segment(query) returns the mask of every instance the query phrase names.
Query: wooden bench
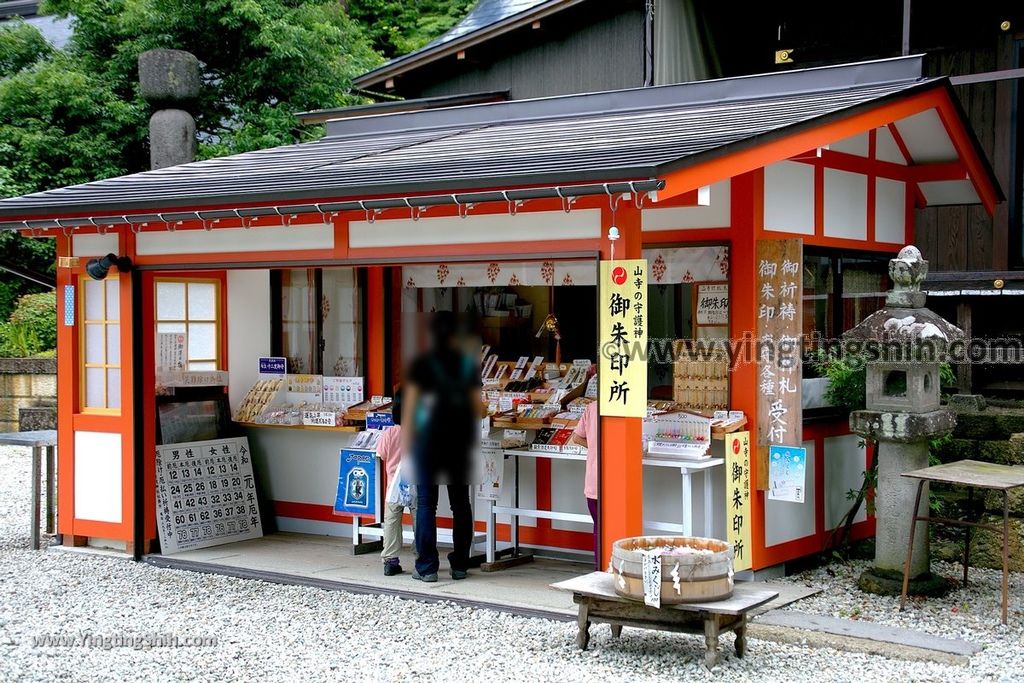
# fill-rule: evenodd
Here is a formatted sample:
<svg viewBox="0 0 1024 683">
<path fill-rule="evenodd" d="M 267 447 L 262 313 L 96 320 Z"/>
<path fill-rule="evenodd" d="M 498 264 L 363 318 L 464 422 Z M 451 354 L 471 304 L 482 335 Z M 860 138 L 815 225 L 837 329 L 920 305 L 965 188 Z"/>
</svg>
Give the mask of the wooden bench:
<svg viewBox="0 0 1024 683">
<path fill-rule="evenodd" d="M 763 588 L 761 584 L 737 583 L 732 597 L 722 601 L 668 605 L 658 608 L 648 606 L 643 602 L 616 595 L 612 573 L 594 572 L 589 574 L 550 585 L 554 589 L 571 592 L 575 603 L 579 605 L 577 643 L 584 651 L 589 645 L 589 627 L 592 622 L 609 623 L 613 637 L 619 637 L 624 626 L 700 635 L 704 634 L 706 649 L 704 663 L 709 670 L 718 663 L 718 639 L 721 632 L 734 631 L 736 636 L 735 645 L 737 656 L 743 657 L 745 653 L 748 613 L 753 609 L 769 602 L 778 596 L 778 592 Z"/>
</svg>

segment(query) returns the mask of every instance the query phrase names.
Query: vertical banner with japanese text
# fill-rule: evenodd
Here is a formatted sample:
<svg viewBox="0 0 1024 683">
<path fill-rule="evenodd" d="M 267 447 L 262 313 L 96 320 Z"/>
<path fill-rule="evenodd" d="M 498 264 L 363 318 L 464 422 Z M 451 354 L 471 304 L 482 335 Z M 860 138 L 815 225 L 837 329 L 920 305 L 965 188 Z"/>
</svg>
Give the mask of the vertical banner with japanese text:
<svg viewBox="0 0 1024 683">
<path fill-rule="evenodd" d="M 750 460 L 750 433 L 746 431 L 725 434 L 726 502 L 727 507 L 726 514 L 727 539 L 733 546 L 735 571 L 750 569 L 752 565 L 751 503 Z"/>
<path fill-rule="evenodd" d="M 599 305 L 600 325 L 599 352 L 599 413 L 603 416 L 646 417 L 647 400 L 647 261 L 643 259 L 606 261 L 600 263 Z"/>
<path fill-rule="evenodd" d="M 757 386 L 757 480 L 759 489 L 766 490 L 768 483 L 768 448 L 772 445 L 800 446 L 802 442 L 801 364 L 802 304 L 802 239 L 757 240 L 756 247 L 757 354 L 758 381 Z"/>
</svg>

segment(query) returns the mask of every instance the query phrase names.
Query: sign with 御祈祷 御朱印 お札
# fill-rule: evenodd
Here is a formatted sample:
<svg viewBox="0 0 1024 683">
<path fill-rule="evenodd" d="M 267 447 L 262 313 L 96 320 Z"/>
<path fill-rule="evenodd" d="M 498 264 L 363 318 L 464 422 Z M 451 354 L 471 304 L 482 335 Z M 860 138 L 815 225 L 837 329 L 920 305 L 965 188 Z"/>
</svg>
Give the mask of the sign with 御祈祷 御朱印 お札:
<svg viewBox="0 0 1024 683">
<path fill-rule="evenodd" d="M 645 417 L 647 408 L 647 279 L 648 265 L 646 259 L 600 262 L 599 310 L 600 322 L 599 353 L 599 412 L 602 416 Z"/>
<path fill-rule="evenodd" d="M 755 295 L 757 318 L 756 356 L 757 360 L 757 406 L 756 423 L 757 485 L 760 490 L 766 490 L 768 482 L 768 448 L 773 445 L 800 446 L 802 442 L 802 388 L 801 357 L 803 266 L 801 239 L 763 239 L 757 241 L 755 259 Z"/>
</svg>

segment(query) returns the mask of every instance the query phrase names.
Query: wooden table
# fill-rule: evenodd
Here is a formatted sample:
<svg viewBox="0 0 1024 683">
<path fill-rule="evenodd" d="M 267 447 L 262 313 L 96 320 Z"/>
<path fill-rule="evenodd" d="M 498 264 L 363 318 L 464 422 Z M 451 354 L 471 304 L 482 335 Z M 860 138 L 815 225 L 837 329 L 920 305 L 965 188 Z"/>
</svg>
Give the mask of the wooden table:
<svg viewBox="0 0 1024 683">
<path fill-rule="evenodd" d="M 44 450 L 46 457 L 46 532 L 50 534 L 55 533 L 55 470 L 56 466 L 55 449 L 57 441 L 56 430 L 39 430 L 22 432 L 0 433 L 0 445 L 11 445 L 32 448 L 31 482 L 31 547 L 37 550 L 40 546 L 41 480 L 42 476 L 41 463 Z"/>
<path fill-rule="evenodd" d="M 735 646 L 738 657 L 743 657 L 746 649 L 746 631 L 749 611 L 776 598 L 779 593 L 754 584 L 737 583 L 732 597 L 721 601 L 669 605 L 659 608 L 647 606 L 644 602 L 619 596 L 614 589 L 614 579 L 611 573 L 593 572 L 589 574 L 550 585 L 555 589 L 571 592 L 575 603 L 579 605 L 577 642 L 581 649 L 587 649 L 589 642 L 589 627 L 592 622 L 609 623 L 613 637 L 619 637 L 623 626 L 704 635 L 706 648 L 704 663 L 709 670 L 718 663 L 718 637 L 723 631 L 735 631 Z"/>
<path fill-rule="evenodd" d="M 1014 467 L 971 460 L 963 460 L 904 473 L 902 476 L 919 480 L 904 570 L 900 609 L 904 610 L 908 590 L 910 566 L 917 521 L 966 527 L 966 535 L 963 564 L 964 568 L 963 584 L 967 586 L 970 549 L 970 529 L 976 528 L 998 532 L 1002 531 L 1002 624 L 1007 624 L 1008 608 L 1009 545 L 1009 491 L 1024 485 L 1024 467 Z M 1001 491 L 1003 495 L 1003 525 L 985 524 L 974 521 L 917 515 L 924 486 L 927 482 L 933 482 L 967 487 L 969 503 L 973 497 L 973 489 L 978 488 Z"/>
</svg>

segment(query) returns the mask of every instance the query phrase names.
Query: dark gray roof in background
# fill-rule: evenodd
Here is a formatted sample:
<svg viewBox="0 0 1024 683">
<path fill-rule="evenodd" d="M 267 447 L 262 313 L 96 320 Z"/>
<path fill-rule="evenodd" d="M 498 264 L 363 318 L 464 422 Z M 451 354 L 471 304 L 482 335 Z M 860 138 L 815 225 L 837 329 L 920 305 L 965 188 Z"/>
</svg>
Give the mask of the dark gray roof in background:
<svg viewBox="0 0 1024 683">
<path fill-rule="evenodd" d="M 778 135 L 921 88 L 945 87 L 945 78 L 927 81 L 911 76 L 920 65 L 919 57 L 644 89 L 457 107 L 449 109 L 365 117 L 336 122 L 331 135 L 319 141 L 252 152 L 0 200 L 0 217 L 26 217 L 57 213 L 70 217 L 232 205 L 250 202 L 356 198 L 403 193 L 434 193 L 537 184 L 561 184 L 647 178 L 744 146 L 752 146 Z"/>
<path fill-rule="evenodd" d="M 62 49 L 70 39 L 73 31 L 72 19 L 59 17 L 52 15 L 38 15 L 39 2 L 35 0 L 9 0 L 0 4 L 0 22 L 21 18 L 38 29 L 49 43 L 58 49 Z"/>
<path fill-rule="evenodd" d="M 361 87 L 378 82 L 398 68 L 402 68 L 425 59 L 429 61 L 433 53 L 449 53 L 445 48 L 452 48 L 464 42 L 470 42 L 479 35 L 489 34 L 493 31 L 503 32 L 521 25 L 520 19 L 537 15 L 546 15 L 576 4 L 584 0 L 479 0 L 470 12 L 459 22 L 445 33 L 417 50 L 395 58 L 376 68 L 354 79 L 354 83 Z"/>
</svg>

